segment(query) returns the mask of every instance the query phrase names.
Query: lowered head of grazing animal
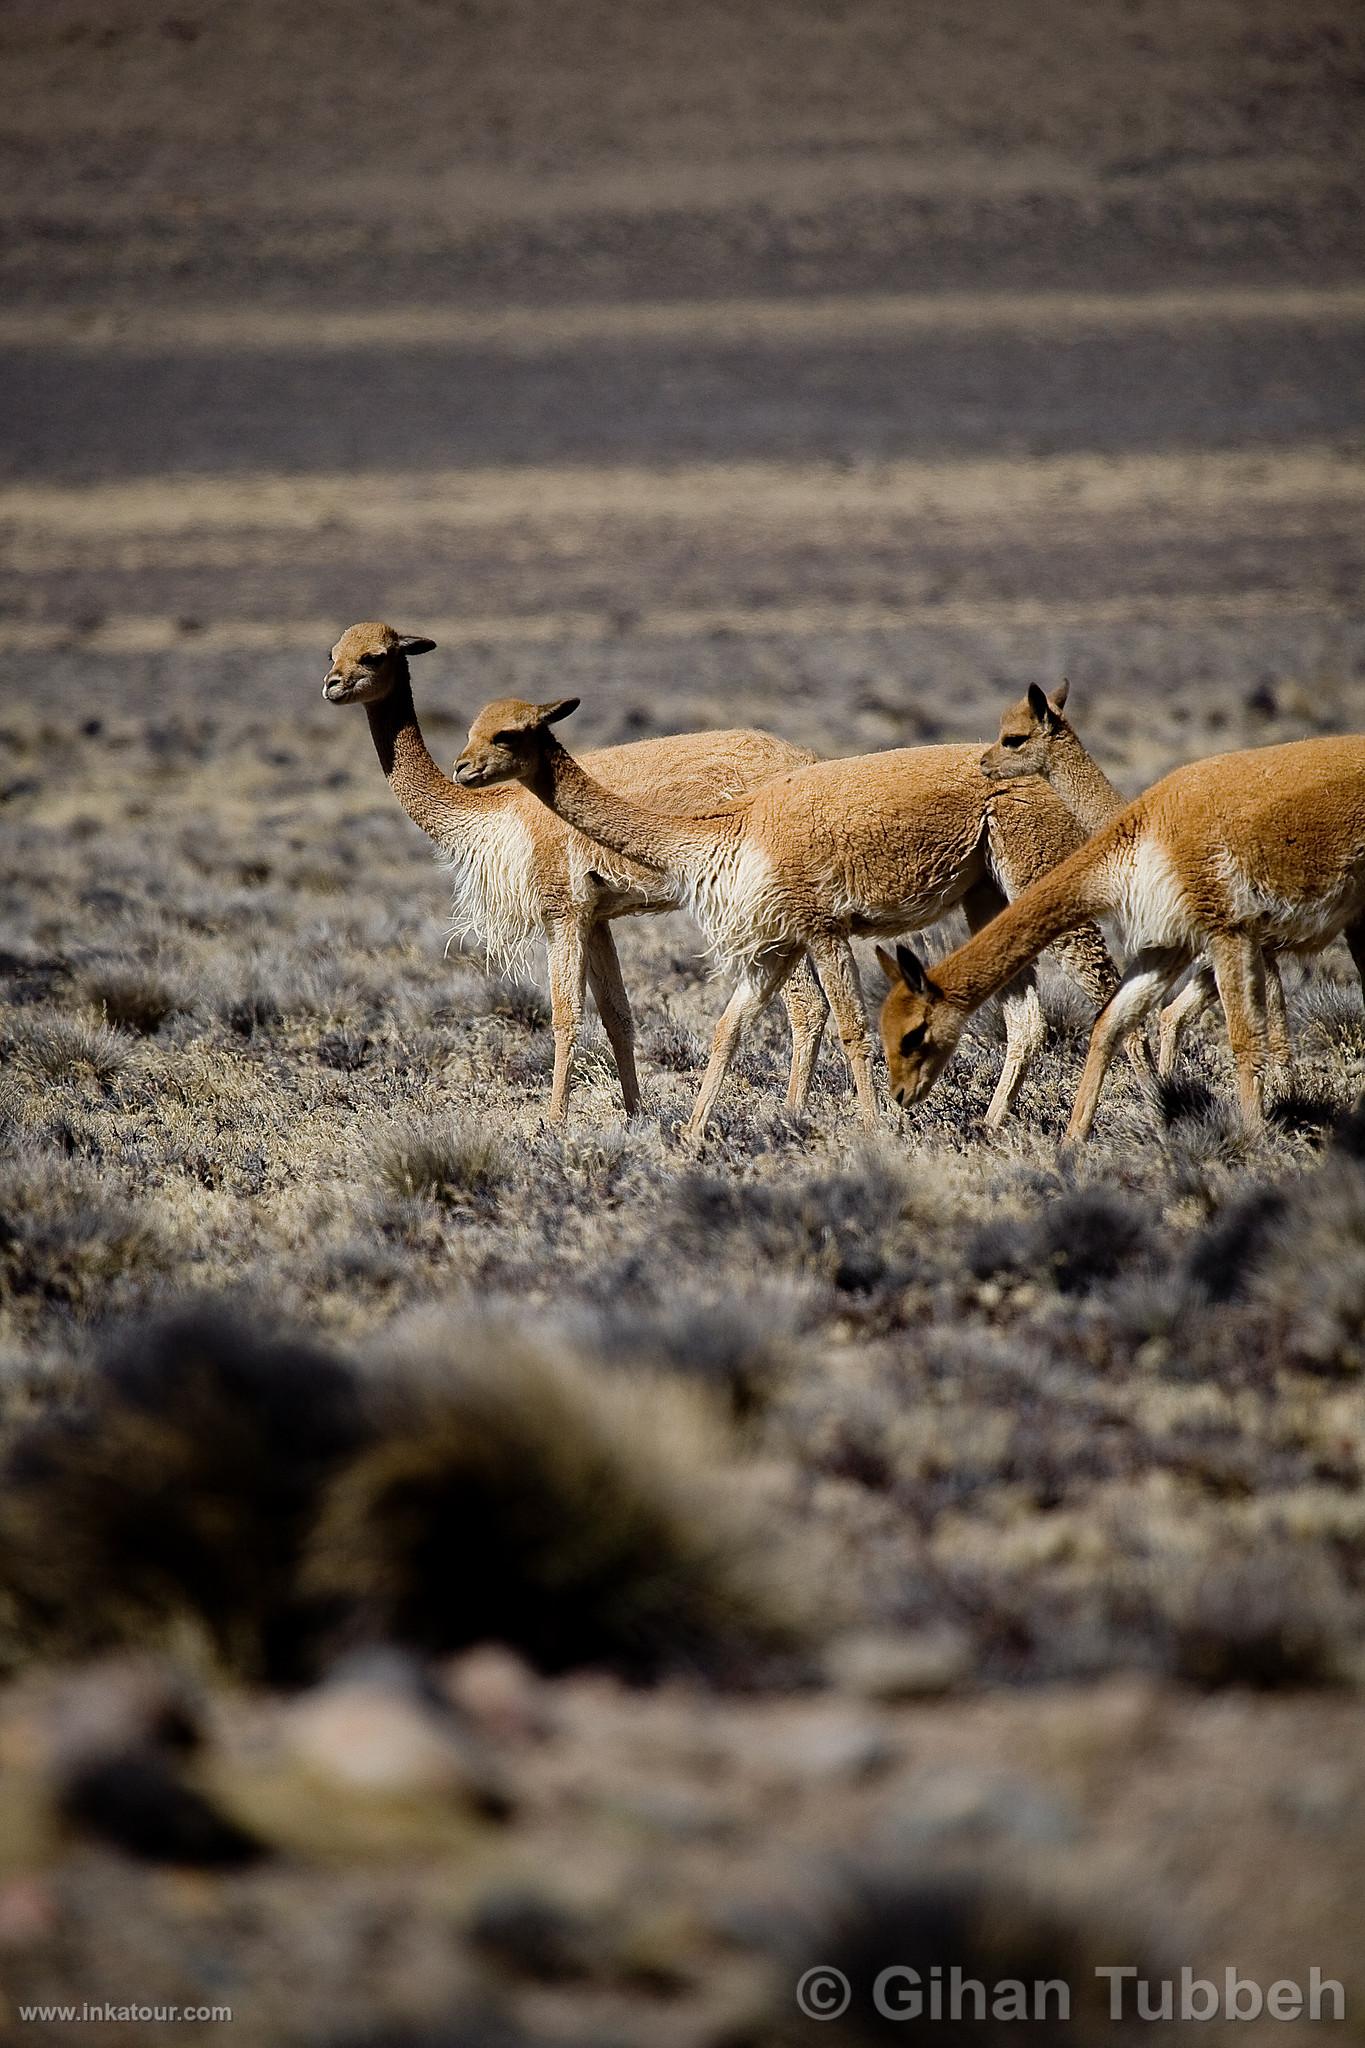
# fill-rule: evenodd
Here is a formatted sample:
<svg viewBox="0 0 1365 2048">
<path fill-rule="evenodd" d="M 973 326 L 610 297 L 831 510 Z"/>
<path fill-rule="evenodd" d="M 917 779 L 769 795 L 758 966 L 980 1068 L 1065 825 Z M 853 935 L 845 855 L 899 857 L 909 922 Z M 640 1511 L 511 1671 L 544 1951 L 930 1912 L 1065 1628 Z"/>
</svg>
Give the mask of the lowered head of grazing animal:
<svg viewBox="0 0 1365 2048">
<path fill-rule="evenodd" d="M 1045 774 L 1048 744 L 1061 727 L 1069 686 L 1064 679 L 1050 699 L 1038 684 L 1031 684 L 1024 698 L 1009 706 L 1002 715 L 998 740 L 982 754 L 981 767 L 988 779 L 1005 779 L 1031 774 Z"/>
<path fill-rule="evenodd" d="M 894 957 L 879 945 L 876 955 L 889 985 L 880 1014 L 879 1025 L 893 1098 L 903 1109 L 926 1096 L 953 1055 L 968 1019 L 966 1012 L 951 1003 L 912 950 L 903 943 L 897 945 Z"/>
<path fill-rule="evenodd" d="M 455 780 L 464 788 L 479 788 L 510 781 L 532 783 L 542 755 L 542 736 L 549 726 L 569 716 L 579 706 L 579 698 L 567 698 L 539 705 L 515 699 L 496 700 L 483 708 L 471 727 L 466 745 L 454 764 Z"/>
<path fill-rule="evenodd" d="M 323 696 L 332 704 L 372 704 L 387 696 L 406 671 L 407 659 L 433 650 L 436 643 L 425 637 L 401 634 L 382 622 L 362 622 L 347 629 L 332 650 L 330 667 L 323 683 Z"/>
</svg>

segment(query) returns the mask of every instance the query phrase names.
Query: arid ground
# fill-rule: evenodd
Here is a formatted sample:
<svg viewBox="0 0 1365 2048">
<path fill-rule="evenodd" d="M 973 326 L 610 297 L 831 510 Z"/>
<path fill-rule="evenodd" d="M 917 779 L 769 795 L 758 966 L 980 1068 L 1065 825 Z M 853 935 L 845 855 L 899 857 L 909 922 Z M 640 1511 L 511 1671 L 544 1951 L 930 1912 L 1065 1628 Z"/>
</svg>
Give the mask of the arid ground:
<svg viewBox="0 0 1365 2048">
<path fill-rule="evenodd" d="M 0 606 L 0 1670 L 0 2040 L 744 2048 L 902 2038 L 867 2005 L 876 1970 L 893 1963 L 1073 1984 L 1069 2043 L 1153 2036 L 1106 2020 L 1094 1964 L 1345 1985 L 1345 2029 L 1262 2018 L 1241 2041 L 1365 2033 L 1359 1902 L 1365 1875 L 1365 1126 L 1365 1012 L 1345 950 L 1288 971 L 1298 1084 L 1263 1136 L 1238 1129 L 1222 1027 L 1206 1017 L 1160 1107 L 1118 1075 L 1081 1164 L 1056 1159 L 1090 1017 L 1052 974 L 1050 1044 L 1002 1134 L 979 1130 L 1001 1049 L 991 1012 L 931 1103 L 860 1138 L 837 1045 L 825 1045 L 808 1118 L 784 1117 L 781 1013 L 744 1053 L 700 1156 L 676 1145 L 723 994 L 681 916 L 618 924 L 646 1098 L 628 1126 L 594 1025 L 565 1128 L 544 1123 L 551 1050 L 540 960 L 507 982 L 447 943 L 448 882 L 384 785 L 361 714 L 322 702 L 327 649 L 351 619 L 385 618 L 440 645 L 413 673 L 427 738 L 444 763 L 489 697 L 581 696 L 571 744 L 750 722 L 831 754 L 990 736 L 1024 683 L 1070 676 L 1076 725 L 1127 790 L 1191 756 L 1365 724 L 1365 21 L 1348 0 L 982 0 L 441 6 L 55 0 L 0 10 Z M 229 2005 L 225 2024 L 24 2019 L 31 2004 Z M 811 1963 L 844 1967 L 857 1995 L 842 2022 L 802 2021 L 794 1986 Z M 990 2022 L 948 2029 L 960 2043 L 1046 2035 Z"/>
</svg>

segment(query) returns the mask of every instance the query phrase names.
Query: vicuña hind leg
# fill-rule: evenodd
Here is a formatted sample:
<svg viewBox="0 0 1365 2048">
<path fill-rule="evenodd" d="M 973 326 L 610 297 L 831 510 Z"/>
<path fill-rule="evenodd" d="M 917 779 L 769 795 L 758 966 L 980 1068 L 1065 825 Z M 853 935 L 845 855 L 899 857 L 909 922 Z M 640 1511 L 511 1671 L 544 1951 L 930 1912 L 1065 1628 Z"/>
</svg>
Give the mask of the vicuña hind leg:
<svg viewBox="0 0 1365 2048">
<path fill-rule="evenodd" d="M 1046 1027 L 1037 987 L 1035 969 L 1030 965 L 1003 992 L 1002 1004 L 1006 1036 L 1006 1054 L 997 1083 L 983 1119 L 984 1128 L 998 1129 L 1010 1111 L 1029 1064 L 1044 1044 Z M 964 894 L 962 905 L 971 931 L 982 929 L 1005 905 L 1007 899 L 992 879 L 983 878 Z"/>
<path fill-rule="evenodd" d="M 1217 983 L 1212 961 L 1206 957 L 1199 961 L 1182 991 L 1162 1010 L 1158 1023 L 1158 1074 L 1164 1081 L 1172 1075 L 1185 1029 L 1217 998 Z M 1288 1088 L 1292 1079 L 1292 1059 L 1283 986 L 1278 964 L 1271 954 L 1263 956 L 1270 1072 L 1275 1076 L 1277 1089 Z"/>
<path fill-rule="evenodd" d="M 1362 988 L 1362 995 L 1365 996 L 1365 918 L 1346 928 L 1344 933 Z"/>
<path fill-rule="evenodd" d="M 691 1115 L 681 1134 L 684 1143 L 693 1143 L 701 1137 L 745 1029 L 786 982 L 801 956 L 799 947 L 768 956 L 748 966 L 715 1028 L 710 1056 Z"/>
<path fill-rule="evenodd" d="M 805 1110 L 828 1010 L 826 999 L 808 957 L 803 955 L 792 970 L 781 992 L 791 1031 L 791 1063 L 786 1099 L 786 1110 L 798 1116 Z"/>
<path fill-rule="evenodd" d="M 634 1056 L 634 1028 L 632 1012 L 621 974 L 618 955 L 610 929 L 605 923 L 593 927 L 587 943 L 586 960 L 587 979 L 613 1054 L 619 1078 L 625 1115 L 632 1116 L 638 1108 L 640 1096 Z"/>
<path fill-rule="evenodd" d="M 1293 1086 L 1293 1064 L 1285 995 L 1280 968 L 1276 956 L 1267 952 L 1262 955 L 1265 987 L 1265 1009 L 1268 1049 L 1268 1083 L 1276 1097 L 1282 1096 Z"/>
<path fill-rule="evenodd" d="M 1117 991 L 1095 1022 L 1079 1087 L 1063 1141 L 1070 1146 L 1088 1138 L 1107 1073 L 1116 1050 L 1129 1033 L 1139 1030 L 1186 965 L 1189 955 L 1170 950 L 1154 949 L 1138 952 L 1125 972 Z"/>
<path fill-rule="evenodd" d="M 548 937 L 548 961 L 552 1026 L 554 1041 L 554 1067 L 549 1112 L 551 1122 L 561 1122 L 565 1116 L 574 1046 L 583 1015 L 587 963 L 583 935 L 576 923 L 556 925 Z"/>
<path fill-rule="evenodd" d="M 1157 1073 L 1162 1080 L 1169 1079 L 1174 1070 L 1185 1029 L 1216 999 L 1216 984 L 1211 962 L 1201 959 L 1176 997 L 1162 1009 L 1158 1022 Z"/>
<path fill-rule="evenodd" d="M 859 1119 L 866 1127 L 875 1128 L 879 1114 L 871 1064 L 869 1030 L 861 984 L 849 941 L 842 933 L 829 933 L 810 938 L 809 953 L 832 1011 L 855 1090 Z"/>
<path fill-rule="evenodd" d="M 1211 942 L 1209 951 L 1226 1019 L 1243 1119 L 1253 1127 L 1263 1121 L 1265 1080 L 1269 1056 L 1264 961 L 1259 945 L 1237 932 L 1220 935 Z"/>
</svg>

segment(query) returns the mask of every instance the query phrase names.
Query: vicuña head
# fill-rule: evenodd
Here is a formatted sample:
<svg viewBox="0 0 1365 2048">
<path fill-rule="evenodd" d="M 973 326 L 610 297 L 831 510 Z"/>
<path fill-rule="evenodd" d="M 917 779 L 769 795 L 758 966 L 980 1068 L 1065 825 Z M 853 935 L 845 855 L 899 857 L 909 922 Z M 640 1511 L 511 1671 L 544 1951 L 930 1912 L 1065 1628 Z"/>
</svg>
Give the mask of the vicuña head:
<svg viewBox="0 0 1365 2048">
<path fill-rule="evenodd" d="M 902 942 L 896 946 L 894 957 L 879 945 L 875 951 L 890 988 L 879 1018 L 892 1096 L 903 1109 L 920 1100 L 930 1091 L 954 1053 L 969 1017 L 967 1012 L 949 1002 L 915 953 Z"/>
<path fill-rule="evenodd" d="M 541 739 L 549 726 L 569 716 L 579 706 L 579 698 L 567 698 L 539 705 L 516 699 L 497 700 L 484 707 L 470 728 L 467 744 L 455 762 L 455 780 L 464 788 L 480 788 L 510 781 L 532 782 L 541 758 Z"/>
<path fill-rule="evenodd" d="M 332 704 L 371 704 L 383 699 L 405 675 L 408 658 L 435 650 L 435 642 L 425 637 L 401 634 L 383 622 L 362 622 L 349 627 L 332 649 L 331 664 L 323 684 L 323 695 Z"/>
<path fill-rule="evenodd" d="M 1048 745 L 1061 728 L 1070 684 L 1064 679 L 1050 699 L 1038 684 L 1031 684 L 1025 696 L 1007 708 L 1002 715 L 998 740 L 981 757 L 981 769 L 989 779 L 1004 779 L 1030 774 L 1046 775 L 1048 764 Z"/>
</svg>

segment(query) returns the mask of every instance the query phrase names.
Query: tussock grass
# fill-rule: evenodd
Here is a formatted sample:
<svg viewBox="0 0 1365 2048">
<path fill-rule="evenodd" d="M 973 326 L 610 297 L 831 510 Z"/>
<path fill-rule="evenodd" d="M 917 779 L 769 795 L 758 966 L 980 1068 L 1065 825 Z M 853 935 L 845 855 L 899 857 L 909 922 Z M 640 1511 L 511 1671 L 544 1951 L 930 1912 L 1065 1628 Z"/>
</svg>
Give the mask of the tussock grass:
<svg viewBox="0 0 1365 2048">
<path fill-rule="evenodd" d="M 835 1968 L 851 1987 L 851 2001 L 844 2015 L 819 2023 L 819 2036 L 841 2048 L 858 2048 L 896 2037 L 902 2023 L 885 2016 L 874 2003 L 873 1988 L 886 1969 L 915 1970 L 928 2010 L 930 1985 L 942 1986 L 944 2021 L 920 2020 L 925 2030 L 949 2032 L 969 2048 L 1000 2048 L 1020 2035 L 1021 2020 L 992 2017 L 992 1989 L 1010 1981 L 1029 1988 L 1025 2037 L 1042 2048 L 1060 2048 L 1074 2039 L 1134 2041 L 1140 2028 L 1109 2020 L 1106 1983 L 1095 1972 L 1120 1950 L 1139 1967 L 1145 1945 L 1102 1900 L 1082 1907 L 1024 1887 L 1002 1872 L 933 1872 L 920 1863 L 865 1862 L 848 1866 L 787 1936 L 783 1990 L 757 2037 L 760 2048 L 783 2048 L 810 2040 L 814 2027 L 794 2011 L 788 1986 L 810 1969 Z M 1057 2017 L 1055 1995 L 1040 2014 L 1033 2009 L 1033 1986 L 1060 1981 L 1070 1988 L 1068 2017 Z M 949 1987 L 953 1981 L 986 1985 L 985 2011 L 979 2016 L 970 1993 L 964 1997 L 959 2014 L 947 2019 Z M 1008 1786 L 999 1792 L 999 1823 L 1009 1829 Z M 894 1998 L 910 1980 L 893 1977 L 889 1994 Z"/>
<path fill-rule="evenodd" d="M 0 1606 L 9 1657 L 65 1657 L 119 1644 L 183 1639 L 187 1622 L 228 1666 L 253 1676 L 296 1676 L 314 1647 L 296 1582 L 297 1557 L 327 1470 L 362 1440 L 361 1410 L 350 1374 L 311 1348 L 258 1337 L 224 1314 L 196 1314 L 133 1331 L 97 1361 L 77 1407 L 30 1424 L 12 1442 L 0 1491 Z"/>
<path fill-rule="evenodd" d="M 605 1376 L 500 1327 L 476 1327 L 449 1338 L 379 1394 L 377 1441 L 334 1478 L 310 1548 L 309 1584 L 322 1596 L 355 1607 L 366 1629 L 427 1650 L 446 1651 L 486 1639 L 507 1640 L 545 1671 L 600 1661 L 636 1678 L 678 1668 L 735 1674 L 756 1654 L 792 1646 L 792 1610 L 778 1592 L 758 1528 L 747 1524 L 725 1482 L 732 1463 L 723 1436 L 697 1397 L 685 1387 Z"/>
<path fill-rule="evenodd" d="M 620 1368 L 672 1374 L 720 1394 L 737 1421 L 744 1421 L 766 1409 L 791 1368 L 798 1341 L 800 1296 L 761 1288 L 748 1298 L 698 1299 L 683 1293 L 652 1311 L 615 1304 L 587 1324 L 580 1342 L 585 1350 Z"/>
<path fill-rule="evenodd" d="M 485 996 L 487 1014 L 508 1020 L 528 1031 L 544 1030 L 550 1023 L 550 1011 L 547 998 L 534 984 L 515 978 L 501 978 L 488 983 Z"/>
<path fill-rule="evenodd" d="M 1277 1201 L 1262 1230 L 1263 1252 L 1250 1290 L 1275 1318 L 1287 1351 L 1318 1372 L 1358 1375 L 1365 1367 L 1365 1164 L 1341 1151 L 1315 1175 Z"/>
<path fill-rule="evenodd" d="M 131 1038 L 106 1022 L 97 1022 L 68 1014 L 36 1012 L 16 1016 L 6 1033 L 11 1056 L 19 1068 L 38 1078 L 56 1082 L 78 1074 L 89 1074 L 103 1082 L 110 1082 L 124 1069 L 135 1047 Z"/>
<path fill-rule="evenodd" d="M 63 1151 L 55 1154 L 24 1137 L 10 1158 L 0 1163 L 0 1325 L 22 1309 L 50 1315 L 57 1307 L 68 1314 L 110 1313 L 130 1304 L 147 1285 L 164 1279 L 175 1263 L 178 1249 L 176 1230 L 144 1203 L 97 1172 L 89 1162 L 65 1155 L 77 1142 L 68 1125 Z"/>
<path fill-rule="evenodd" d="M 443 1119 L 424 1119 L 409 1122 L 379 1138 L 374 1147 L 375 1165 L 382 1185 L 399 1197 L 427 1199 L 448 1207 L 491 1202 L 511 1176 L 512 1162 L 503 1143 L 485 1129 L 462 1129 Z"/>
<path fill-rule="evenodd" d="M 123 1031 L 150 1036 L 156 1035 L 171 1018 L 194 1010 L 196 999 L 187 984 L 140 963 L 112 964 L 87 968 L 80 977 L 80 988 L 87 1001 L 101 1011 L 107 1023 Z"/>
</svg>

